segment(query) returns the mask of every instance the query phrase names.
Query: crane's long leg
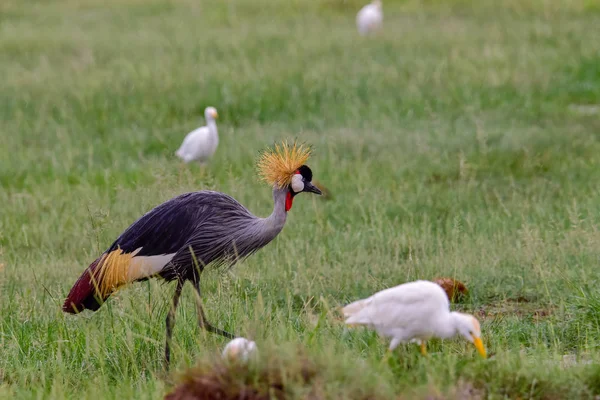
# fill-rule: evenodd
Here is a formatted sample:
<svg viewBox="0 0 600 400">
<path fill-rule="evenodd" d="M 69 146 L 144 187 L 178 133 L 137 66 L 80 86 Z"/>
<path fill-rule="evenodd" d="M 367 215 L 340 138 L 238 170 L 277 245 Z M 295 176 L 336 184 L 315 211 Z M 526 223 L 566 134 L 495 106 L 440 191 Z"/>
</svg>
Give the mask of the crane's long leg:
<svg viewBox="0 0 600 400">
<path fill-rule="evenodd" d="M 204 314 L 204 310 L 202 307 L 202 293 L 200 290 L 200 280 L 192 282 L 196 291 L 196 306 L 198 309 L 198 325 L 201 329 L 205 329 L 210 332 L 219 335 L 223 336 L 229 339 L 233 339 L 235 336 L 228 332 L 222 331 L 222 330 L 211 325 L 206 319 L 206 314 Z"/>
<path fill-rule="evenodd" d="M 176 310 L 182 290 L 184 282 L 183 280 L 178 280 L 176 288 L 172 302 L 171 307 L 167 315 L 166 322 L 166 333 L 165 356 L 165 369 L 168 369 L 170 362 L 170 346 L 172 337 L 172 333 L 175 321 Z"/>
<path fill-rule="evenodd" d="M 199 279 L 198 281 L 192 281 L 196 292 L 196 300 L 198 315 L 198 323 L 200 328 L 208 331 L 225 337 L 231 339 L 233 339 L 235 336 L 223 330 L 217 328 L 212 325 L 208 322 L 202 306 L 201 292 Z"/>
</svg>

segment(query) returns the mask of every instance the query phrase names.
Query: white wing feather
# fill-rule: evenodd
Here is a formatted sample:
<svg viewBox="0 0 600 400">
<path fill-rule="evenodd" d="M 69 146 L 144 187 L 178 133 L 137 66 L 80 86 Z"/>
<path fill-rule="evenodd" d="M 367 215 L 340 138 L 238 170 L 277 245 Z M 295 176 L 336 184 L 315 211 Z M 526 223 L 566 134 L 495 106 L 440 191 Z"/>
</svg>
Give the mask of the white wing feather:
<svg viewBox="0 0 600 400">
<path fill-rule="evenodd" d="M 447 297 L 441 288 L 437 284 L 427 281 L 416 281 L 383 290 L 366 299 L 357 301 L 346 306 L 343 310 L 347 324 L 366 325 L 374 328 L 384 334 L 391 329 L 404 329 L 411 327 L 423 320 L 423 315 L 435 315 L 441 310 L 449 310 L 449 303 Z"/>
<path fill-rule="evenodd" d="M 379 7 L 373 4 L 370 4 L 363 7 L 358 13 L 356 19 L 356 23 L 360 34 L 364 35 L 373 31 L 377 29 L 381 26 L 383 19 L 382 11 Z"/>
</svg>

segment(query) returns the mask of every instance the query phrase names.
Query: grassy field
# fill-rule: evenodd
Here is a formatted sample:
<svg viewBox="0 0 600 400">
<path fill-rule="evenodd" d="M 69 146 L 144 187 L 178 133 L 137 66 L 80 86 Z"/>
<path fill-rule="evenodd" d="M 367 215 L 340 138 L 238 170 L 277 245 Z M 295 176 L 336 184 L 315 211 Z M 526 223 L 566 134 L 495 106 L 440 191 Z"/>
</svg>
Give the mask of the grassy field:
<svg viewBox="0 0 600 400">
<path fill-rule="evenodd" d="M 170 391 L 189 367 L 216 359 L 226 340 L 197 330 L 192 289 L 187 286 L 177 316 L 172 371 L 162 372 L 164 321 L 174 287 L 153 281 L 133 285 L 119 292 L 97 312 L 68 317 L 61 312 L 61 303 L 77 277 L 135 219 L 159 203 L 188 190 L 215 189 L 232 195 L 257 215 L 267 216 L 272 208 L 271 189 L 257 181 L 253 164 L 259 151 L 276 140 L 295 137 L 313 144 L 316 151 L 309 163 L 316 177 L 335 194 L 330 202 L 305 194 L 296 199 L 285 229 L 275 241 L 228 273 L 204 273 L 204 301 L 210 320 L 222 328 L 256 339 L 263 359 L 283 358 L 293 365 L 297 347 L 318 365 L 318 378 L 309 389 L 290 379 L 293 397 L 440 399 L 489 398 L 573 399 L 600 396 L 600 185 L 600 3 L 596 0 L 463 0 L 384 1 L 385 29 L 375 38 L 359 38 L 353 20 L 362 0 L 108 0 L 3 0 L 0 4 L 0 388 L 0 398 L 39 399 L 160 398 Z M 465 342 L 431 342 L 429 358 L 421 357 L 416 346 L 401 347 L 389 363 L 381 362 L 388 344 L 366 329 L 346 330 L 336 311 L 339 306 L 402 282 L 450 275 L 468 284 L 470 297 L 454 307 L 480 317 L 485 342 L 493 357 L 482 361 Z M 221 145 L 208 169 L 182 165 L 173 154 L 185 134 L 203 123 L 203 109 L 210 104 L 218 108 Z"/>
</svg>

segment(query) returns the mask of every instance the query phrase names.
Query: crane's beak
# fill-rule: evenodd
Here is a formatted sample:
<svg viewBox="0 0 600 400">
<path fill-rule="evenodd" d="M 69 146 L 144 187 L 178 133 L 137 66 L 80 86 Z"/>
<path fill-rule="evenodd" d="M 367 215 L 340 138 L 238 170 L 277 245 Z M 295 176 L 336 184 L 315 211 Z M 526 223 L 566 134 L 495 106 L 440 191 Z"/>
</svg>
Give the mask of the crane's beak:
<svg viewBox="0 0 600 400">
<path fill-rule="evenodd" d="M 320 189 L 319 189 L 310 182 L 305 182 L 303 191 L 305 192 L 309 192 L 314 193 L 318 195 L 321 195 L 322 193 Z"/>
<path fill-rule="evenodd" d="M 473 343 L 475 347 L 479 353 L 483 358 L 487 358 L 487 354 L 481 338 L 477 337 L 473 337 Z"/>
</svg>

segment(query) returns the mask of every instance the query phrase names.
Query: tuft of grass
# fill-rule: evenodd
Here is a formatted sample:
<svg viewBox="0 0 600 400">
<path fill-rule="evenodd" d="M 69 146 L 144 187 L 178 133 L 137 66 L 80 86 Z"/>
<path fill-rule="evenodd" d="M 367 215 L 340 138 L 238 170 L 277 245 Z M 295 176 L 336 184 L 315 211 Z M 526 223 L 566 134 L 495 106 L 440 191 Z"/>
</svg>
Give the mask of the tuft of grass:
<svg viewBox="0 0 600 400">
<path fill-rule="evenodd" d="M 266 368 L 262 363 L 251 368 L 246 365 L 235 363 L 217 362 L 211 365 L 200 365 L 187 372 L 182 381 L 175 389 L 164 398 L 167 400 L 202 399 L 238 399 L 257 400 L 274 398 L 279 399 L 289 398 L 294 391 L 305 391 L 307 396 L 314 397 L 318 388 L 312 387 L 318 372 L 317 367 L 306 359 L 295 359 L 283 363 L 282 360 L 269 360 Z"/>
</svg>

